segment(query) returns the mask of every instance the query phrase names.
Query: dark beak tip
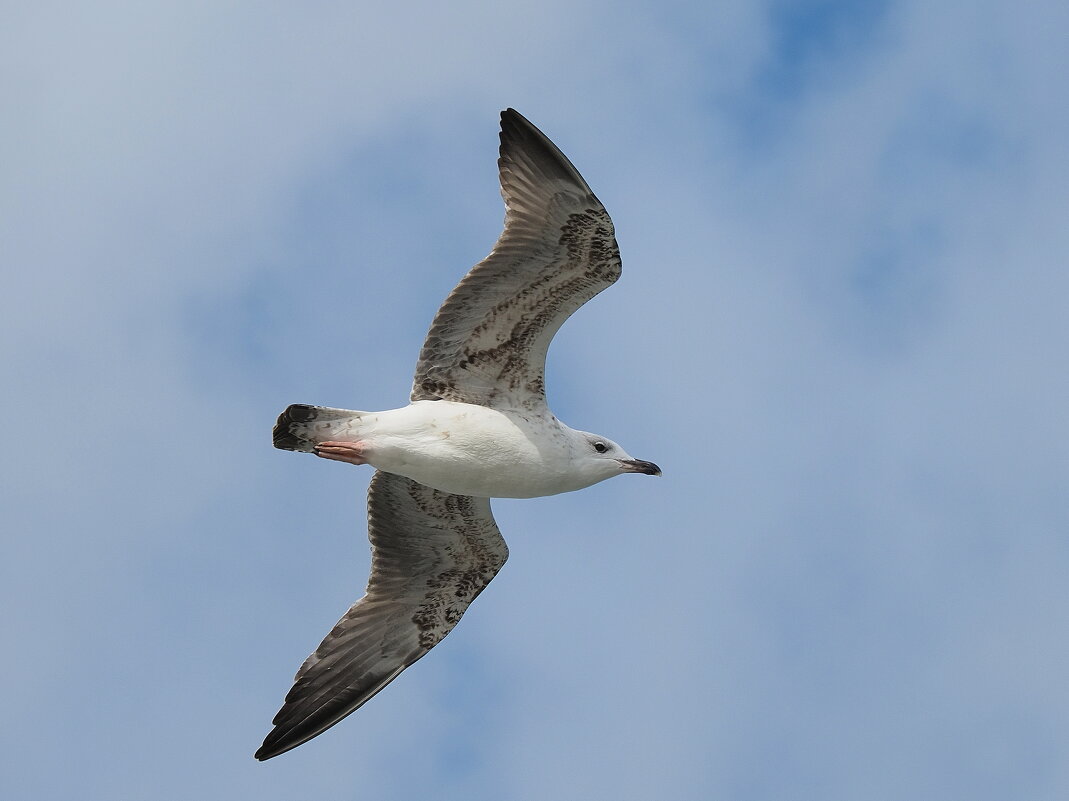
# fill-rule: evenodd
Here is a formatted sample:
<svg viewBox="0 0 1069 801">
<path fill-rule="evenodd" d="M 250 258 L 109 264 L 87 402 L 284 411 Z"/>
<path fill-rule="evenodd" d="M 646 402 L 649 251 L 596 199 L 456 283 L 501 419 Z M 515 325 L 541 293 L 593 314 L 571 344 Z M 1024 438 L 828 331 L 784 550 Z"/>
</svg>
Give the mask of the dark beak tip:
<svg viewBox="0 0 1069 801">
<path fill-rule="evenodd" d="M 631 472 L 640 473 L 655 476 L 661 476 L 662 472 L 659 466 L 651 462 L 643 460 L 632 460 L 624 463 L 629 467 Z"/>
</svg>

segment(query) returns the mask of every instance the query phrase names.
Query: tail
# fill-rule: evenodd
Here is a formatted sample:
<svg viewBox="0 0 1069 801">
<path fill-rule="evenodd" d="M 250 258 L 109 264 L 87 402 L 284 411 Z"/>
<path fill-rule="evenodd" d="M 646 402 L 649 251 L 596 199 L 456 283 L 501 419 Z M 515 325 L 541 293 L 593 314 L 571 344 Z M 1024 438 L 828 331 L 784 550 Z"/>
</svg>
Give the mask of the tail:
<svg viewBox="0 0 1069 801">
<path fill-rule="evenodd" d="M 292 404 L 279 416 L 273 431 L 273 443 L 276 448 L 293 451 L 312 452 L 319 443 L 336 439 L 348 439 L 364 412 L 300 404 Z"/>
</svg>

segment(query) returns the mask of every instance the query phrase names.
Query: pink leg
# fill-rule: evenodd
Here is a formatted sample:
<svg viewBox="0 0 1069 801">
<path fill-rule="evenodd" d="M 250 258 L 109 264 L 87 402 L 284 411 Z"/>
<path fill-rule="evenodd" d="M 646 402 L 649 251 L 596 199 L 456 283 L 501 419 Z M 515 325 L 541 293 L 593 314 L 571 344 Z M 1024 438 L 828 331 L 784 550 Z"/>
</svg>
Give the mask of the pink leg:
<svg viewBox="0 0 1069 801">
<path fill-rule="evenodd" d="M 326 459 L 344 462 L 356 465 L 362 465 L 367 463 L 366 450 L 365 444 L 361 442 L 341 442 L 330 441 L 321 443 L 312 450 L 318 456 Z"/>
</svg>

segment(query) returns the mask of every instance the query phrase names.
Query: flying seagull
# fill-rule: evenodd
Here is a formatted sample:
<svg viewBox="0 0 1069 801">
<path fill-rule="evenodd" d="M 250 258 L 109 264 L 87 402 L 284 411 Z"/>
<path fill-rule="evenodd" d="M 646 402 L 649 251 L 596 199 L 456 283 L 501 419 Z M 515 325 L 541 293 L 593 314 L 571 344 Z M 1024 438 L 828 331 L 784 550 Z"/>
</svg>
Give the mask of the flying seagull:
<svg viewBox="0 0 1069 801">
<path fill-rule="evenodd" d="M 366 412 L 293 404 L 279 416 L 272 436 L 275 447 L 376 468 L 367 497 L 372 563 L 366 594 L 350 608 L 301 668 L 256 758 L 266 760 L 308 741 L 352 713 L 445 637 L 506 561 L 508 550 L 491 513 L 490 497 L 536 497 L 577 490 L 622 473 L 661 474 L 655 463 L 634 459 L 609 438 L 572 429 L 558 421 L 547 406 L 544 383 L 545 356 L 553 335 L 575 310 L 618 279 L 622 268 L 610 216 L 571 163 L 544 134 L 513 109 L 501 112 L 500 179 L 506 210 L 504 230 L 489 256 L 467 274 L 438 310 L 418 359 L 410 405 L 397 410 Z"/>
</svg>

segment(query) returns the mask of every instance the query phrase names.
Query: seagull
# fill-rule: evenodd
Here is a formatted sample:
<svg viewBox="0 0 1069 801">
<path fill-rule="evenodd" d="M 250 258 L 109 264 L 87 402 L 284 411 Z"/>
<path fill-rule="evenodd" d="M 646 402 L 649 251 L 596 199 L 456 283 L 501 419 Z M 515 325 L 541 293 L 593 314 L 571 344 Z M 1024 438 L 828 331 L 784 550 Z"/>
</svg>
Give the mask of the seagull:
<svg viewBox="0 0 1069 801">
<path fill-rule="evenodd" d="M 545 356 L 552 337 L 572 313 L 619 278 L 621 263 L 611 218 L 574 166 L 543 133 L 512 108 L 501 113 L 499 173 L 506 213 L 504 230 L 489 256 L 470 270 L 440 307 L 419 355 L 409 406 L 377 413 L 295 404 L 279 415 L 272 442 L 279 449 L 312 453 L 324 459 L 375 467 L 368 494 L 368 525 L 372 556 L 367 592 L 343 616 L 301 668 L 256 758 L 267 760 L 305 743 L 351 714 L 443 639 L 505 563 L 509 551 L 493 518 L 490 497 L 530 498 L 578 490 L 622 473 L 662 474 L 655 463 L 636 459 L 607 437 L 572 429 L 556 419 L 547 405 L 544 381 Z"/>
</svg>

